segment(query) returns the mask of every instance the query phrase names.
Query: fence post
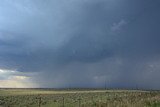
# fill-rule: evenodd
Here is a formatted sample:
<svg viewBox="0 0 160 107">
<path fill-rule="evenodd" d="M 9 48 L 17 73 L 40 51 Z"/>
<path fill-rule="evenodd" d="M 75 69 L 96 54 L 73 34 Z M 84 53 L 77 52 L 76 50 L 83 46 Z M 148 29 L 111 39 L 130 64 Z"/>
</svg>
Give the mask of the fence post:
<svg viewBox="0 0 160 107">
<path fill-rule="evenodd" d="M 79 107 L 81 107 L 81 98 L 78 99 L 79 105 Z"/>
<path fill-rule="evenodd" d="M 99 106 L 97 107 L 101 107 L 100 101 L 99 99 L 98 104 Z"/>
<path fill-rule="evenodd" d="M 41 107 L 42 98 L 41 97 L 37 98 L 39 99 L 38 106 L 39 107 Z"/>
<path fill-rule="evenodd" d="M 92 102 L 92 106 L 96 107 L 95 106 L 94 97 L 92 96 L 91 98 Z"/>
<path fill-rule="evenodd" d="M 64 107 L 65 104 L 64 99 L 65 101 L 64 96 L 62 100 L 63 100 L 63 107 Z"/>
</svg>

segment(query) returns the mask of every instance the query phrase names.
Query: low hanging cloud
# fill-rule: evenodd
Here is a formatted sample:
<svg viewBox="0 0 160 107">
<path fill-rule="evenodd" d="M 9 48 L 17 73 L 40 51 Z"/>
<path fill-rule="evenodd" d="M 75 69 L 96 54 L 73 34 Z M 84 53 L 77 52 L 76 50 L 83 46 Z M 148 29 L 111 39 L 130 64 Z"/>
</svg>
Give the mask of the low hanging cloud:
<svg viewBox="0 0 160 107">
<path fill-rule="evenodd" d="M 12 70 L 0 69 L 0 88 L 28 88 L 33 87 L 31 88 L 37 87 L 35 83 L 34 85 L 30 80 L 31 76 L 33 76 L 33 74 L 31 75 L 32 74 L 28 74 L 16 71 L 17 70 Z"/>
<path fill-rule="evenodd" d="M 0 85 L 3 87 L 53 87 L 57 88 L 76 87 L 103 87 L 107 80 L 107 87 L 132 88 L 139 86 L 140 88 L 155 89 L 159 89 L 160 87 L 157 85 L 159 80 L 158 75 L 160 75 L 158 71 L 159 57 L 160 50 L 159 47 L 160 43 L 159 30 L 160 25 L 158 24 L 160 16 L 158 4 L 160 3 L 158 0 L 153 1 L 149 0 L 136 0 L 132 1 L 124 0 L 69 0 L 45 0 L 47 1 L 39 0 L 26 0 L 22 1 L 18 0 L 12 1 L 7 0 L 5 1 L 1 1 L 0 6 L 0 68 L 4 73 L 0 77 Z M 10 85 L 14 81 L 15 86 Z M 11 71 L 15 71 L 17 73 L 12 73 Z"/>
</svg>

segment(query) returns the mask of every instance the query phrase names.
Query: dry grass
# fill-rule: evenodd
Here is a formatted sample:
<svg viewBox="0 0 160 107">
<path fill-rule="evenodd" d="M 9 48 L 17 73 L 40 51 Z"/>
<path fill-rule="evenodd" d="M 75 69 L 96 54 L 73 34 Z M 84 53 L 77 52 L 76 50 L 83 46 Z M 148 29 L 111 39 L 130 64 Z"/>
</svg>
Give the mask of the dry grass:
<svg viewBox="0 0 160 107">
<path fill-rule="evenodd" d="M 38 107 L 39 105 L 42 107 L 63 107 L 64 104 L 64 107 L 160 107 L 160 92 L 156 91 L 139 91 L 133 90 L 135 91 L 119 90 L 88 90 L 84 91 L 76 90 L 69 91 L 61 90 L 62 91 L 54 90 L 47 90 L 29 89 L 1 89 L 0 92 L 0 107 Z"/>
</svg>

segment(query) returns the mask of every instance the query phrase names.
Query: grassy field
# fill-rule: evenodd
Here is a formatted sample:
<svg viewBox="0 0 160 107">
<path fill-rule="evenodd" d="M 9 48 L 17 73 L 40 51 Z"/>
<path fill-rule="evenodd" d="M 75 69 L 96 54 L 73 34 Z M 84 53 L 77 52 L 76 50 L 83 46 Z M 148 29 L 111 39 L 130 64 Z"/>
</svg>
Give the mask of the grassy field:
<svg viewBox="0 0 160 107">
<path fill-rule="evenodd" d="M 40 89 L 0 89 L 0 107 L 160 107 L 160 92 L 158 91 L 149 91 L 123 90 L 58 90 Z"/>
</svg>

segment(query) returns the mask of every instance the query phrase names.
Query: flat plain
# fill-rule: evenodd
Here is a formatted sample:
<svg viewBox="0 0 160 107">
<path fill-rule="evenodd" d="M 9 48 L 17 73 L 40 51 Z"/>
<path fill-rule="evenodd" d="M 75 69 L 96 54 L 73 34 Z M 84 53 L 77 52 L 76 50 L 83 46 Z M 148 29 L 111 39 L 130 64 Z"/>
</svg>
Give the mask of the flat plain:
<svg viewBox="0 0 160 107">
<path fill-rule="evenodd" d="M 0 89 L 0 107 L 160 107 L 160 91 L 152 91 L 132 90 L 107 90 L 81 89 L 64 90 L 46 89 Z"/>
</svg>

